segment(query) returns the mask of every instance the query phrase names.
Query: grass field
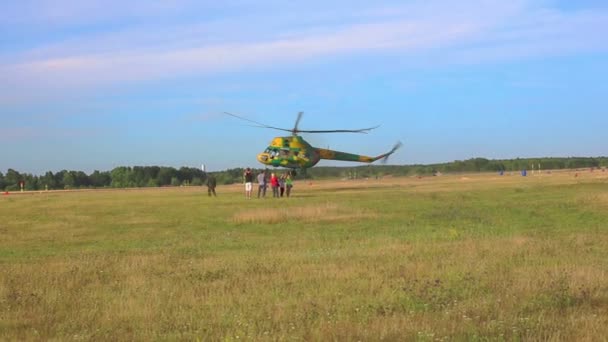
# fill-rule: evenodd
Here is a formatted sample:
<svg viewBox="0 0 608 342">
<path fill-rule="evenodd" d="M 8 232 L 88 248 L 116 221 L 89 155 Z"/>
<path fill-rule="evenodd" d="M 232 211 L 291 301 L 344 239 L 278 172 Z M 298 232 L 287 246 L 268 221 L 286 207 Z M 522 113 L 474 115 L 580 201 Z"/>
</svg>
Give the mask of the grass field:
<svg viewBox="0 0 608 342">
<path fill-rule="evenodd" d="M 205 188 L 186 188 L 14 194 L 0 196 L 0 340 L 372 340 L 605 340 L 608 335 L 608 172 L 581 172 L 576 178 L 573 171 L 523 177 L 489 174 L 354 181 L 295 182 L 294 198 L 245 200 L 240 186 L 219 186 L 217 199 L 207 197 Z"/>
</svg>

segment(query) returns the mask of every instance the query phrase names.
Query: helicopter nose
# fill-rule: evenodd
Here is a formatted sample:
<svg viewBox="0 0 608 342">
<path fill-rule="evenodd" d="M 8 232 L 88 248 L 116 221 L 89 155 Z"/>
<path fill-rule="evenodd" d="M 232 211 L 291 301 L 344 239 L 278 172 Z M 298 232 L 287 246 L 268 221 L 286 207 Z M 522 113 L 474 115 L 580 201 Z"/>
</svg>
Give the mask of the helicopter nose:
<svg viewBox="0 0 608 342">
<path fill-rule="evenodd" d="M 270 159 L 268 153 L 261 153 L 257 155 L 257 160 L 262 163 L 264 164 L 268 164 Z"/>
</svg>

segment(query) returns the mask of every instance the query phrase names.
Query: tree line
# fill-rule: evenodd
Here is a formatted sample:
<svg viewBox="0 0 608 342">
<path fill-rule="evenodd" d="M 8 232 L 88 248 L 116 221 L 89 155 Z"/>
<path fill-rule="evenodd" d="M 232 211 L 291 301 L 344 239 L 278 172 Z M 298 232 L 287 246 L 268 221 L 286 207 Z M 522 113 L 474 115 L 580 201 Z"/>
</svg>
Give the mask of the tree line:
<svg viewBox="0 0 608 342">
<path fill-rule="evenodd" d="M 21 173 L 9 168 L 4 176 L 0 171 L 0 189 L 7 191 L 15 191 L 20 189 L 20 182 L 24 183 L 24 190 L 42 190 L 90 188 L 115 188 L 172 186 L 189 185 L 202 185 L 206 179 L 206 175 L 201 169 L 184 167 L 177 169 L 172 167 L 144 166 L 127 167 L 121 166 L 109 171 L 95 171 L 88 175 L 81 171 L 73 171 L 63 170 L 55 173 L 48 171 L 44 175 L 38 176 L 27 173 Z"/>
<path fill-rule="evenodd" d="M 316 167 L 309 171 L 311 178 L 357 178 L 380 177 L 387 175 L 400 176 L 430 175 L 472 172 L 505 172 L 526 170 L 530 171 L 534 169 L 549 170 L 608 167 L 608 157 L 580 157 L 546 158 L 524 158 L 493 160 L 482 158 L 474 158 L 466 160 L 458 160 L 446 163 L 403 165 L 378 165 L 374 164 L 354 167 Z"/>
<path fill-rule="evenodd" d="M 22 182 L 25 190 L 42 190 L 96 188 L 121 188 L 144 187 L 183 186 L 200 186 L 206 182 L 207 174 L 198 168 L 182 167 L 178 169 L 172 167 L 150 166 L 137 166 L 131 167 L 121 166 L 108 171 L 95 171 L 88 175 L 81 171 L 72 171 L 64 170 L 54 173 L 49 171 L 42 175 L 25 174 L 9 168 L 5 175 L 0 171 L 0 190 L 7 191 L 18 191 Z M 491 160 L 483 158 L 473 158 L 467 160 L 425 165 L 368 165 L 353 167 L 317 167 L 310 169 L 305 173 L 299 172 L 295 179 L 361 178 L 391 176 L 434 175 L 440 173 L 484 172 L 514 171 L 538 169 L 539 165 L 542 170 L 589 168 L 608 167 L 608 157 L 570 157 L 568 158 L 523 158 L 499 160 Z M 213 173 L 217 180 L 218 184 L 231 184 L 241 182 L 244 168 L 234 168 Z M 263 169 L 253 169 L 255 175 Z M 283 168 L 275 172 L 287 172 Z"/>
</svg>

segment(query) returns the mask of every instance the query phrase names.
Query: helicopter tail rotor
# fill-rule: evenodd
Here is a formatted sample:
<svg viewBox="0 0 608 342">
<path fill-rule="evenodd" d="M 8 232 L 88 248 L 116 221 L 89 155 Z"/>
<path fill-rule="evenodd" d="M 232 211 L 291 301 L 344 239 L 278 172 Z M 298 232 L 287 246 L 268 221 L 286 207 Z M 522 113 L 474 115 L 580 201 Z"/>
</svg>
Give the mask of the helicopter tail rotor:
<svg viewBox="0 0 608 342">
<path fill-rule="evenodd" d="M 391 155 L 403 145 L 401 141 L 398 141 L 389 152 L 379 157 L 381 158 L 378 159 L 381 159 L 381 163 L 386 164 L 390 155 Z"/>
</svg>

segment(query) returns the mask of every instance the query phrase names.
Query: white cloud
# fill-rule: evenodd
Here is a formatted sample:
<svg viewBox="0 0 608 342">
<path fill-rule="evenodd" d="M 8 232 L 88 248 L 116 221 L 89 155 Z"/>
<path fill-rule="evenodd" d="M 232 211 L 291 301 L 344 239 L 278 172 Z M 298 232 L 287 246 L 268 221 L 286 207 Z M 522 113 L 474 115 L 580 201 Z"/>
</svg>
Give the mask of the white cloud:
<svg viewBox="0 0 608 342">
<path fill-rule="evenodd" d="M 235 20 L 214 21 L 173 26 L 154 26 L 147 24 L 123 31 L 92 34 L 58 43 L 43 44 L 22 52 L 5 55 L 1 64 L 0 99 L 5 102 L 25 91 L 59 89 L 142 81 L 256 68 L 286 67 L 309 61 L 321 61 L 325 58 L 355 55 L 375 55 L 389 52 L 411 57 L 421 53 L 439 55 L 444 63 L 473 63 L 593 51 L 605 51 L 608 47 L 602 38 L 608 30 L 608 12 L 565 12 L 532 6 L 524 1 L 507 2 L 492 0 L 481 0 L 465 5 L 455 2 L 435 1 L 372 9 L 361 9 L 344 18 L 344 22 L 325 13 L 320 22 L 301 20 L 293 26 L 285 26 L 285 18 L 274 23 L 266 23 L 267 16 L 247 18 L 247 23 L 239 26 Z M 88 11 L 94 4 L 65 15 L 70 18 Z M 261 27 L 249 30 L 256 22 Z M 114 10 L 106 10 L 106 15 L 114 13 Z M 284 30 L 274 32 L 278 26 Z M 132 16 L 136 9 L 129 9 Z"/>
</svg>

